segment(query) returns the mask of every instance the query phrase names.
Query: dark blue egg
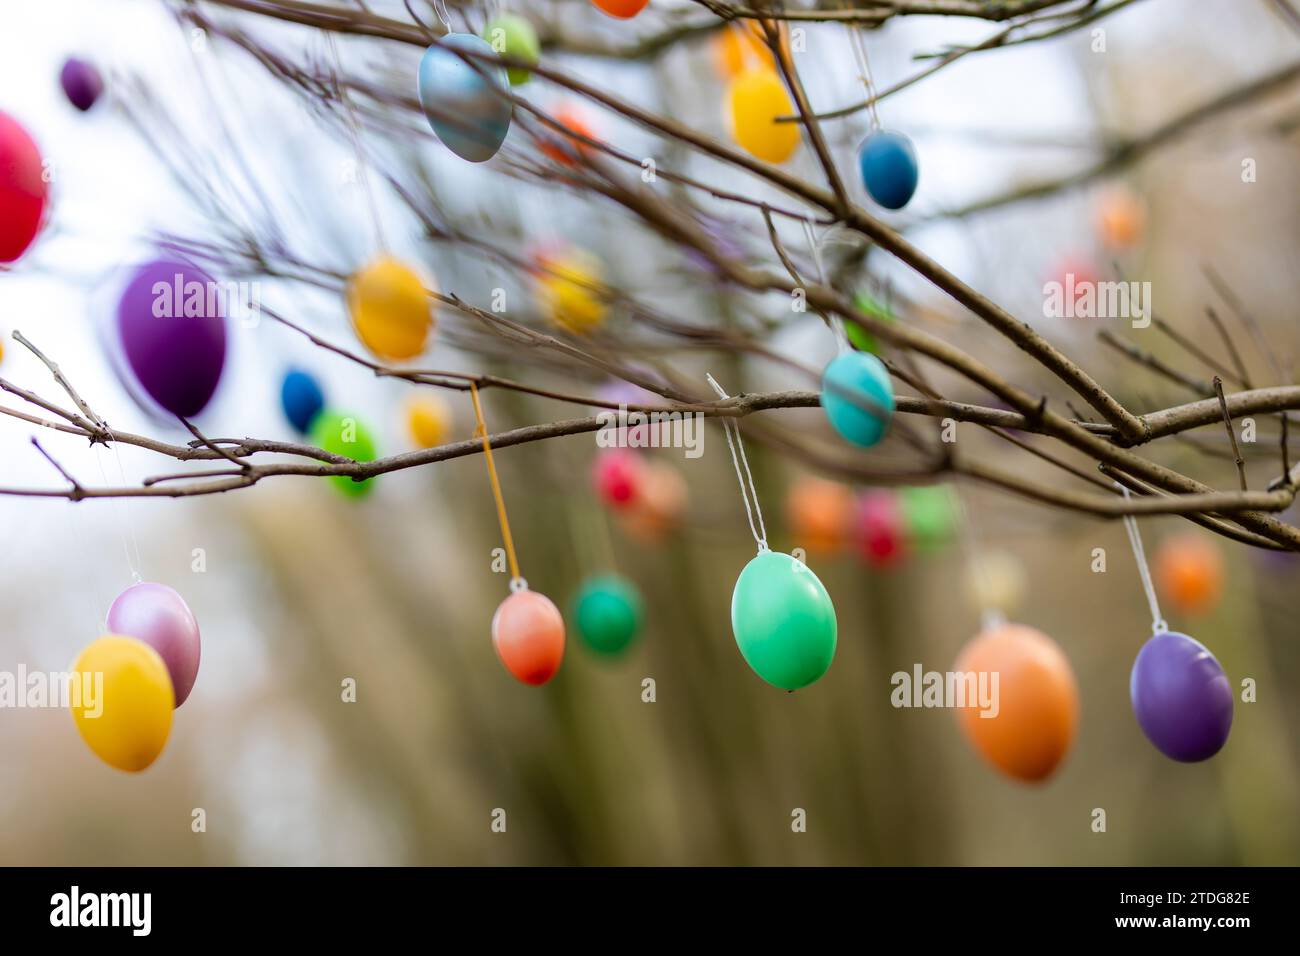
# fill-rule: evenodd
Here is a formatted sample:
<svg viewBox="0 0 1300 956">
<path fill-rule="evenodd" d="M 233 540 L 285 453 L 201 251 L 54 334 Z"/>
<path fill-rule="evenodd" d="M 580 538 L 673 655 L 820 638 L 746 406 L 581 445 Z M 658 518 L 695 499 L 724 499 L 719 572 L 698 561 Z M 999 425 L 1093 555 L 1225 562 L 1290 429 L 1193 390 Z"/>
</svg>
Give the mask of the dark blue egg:
<svg viewBox="0 0 1300 956">
<path fill-rule="evenodd" d="M 917 187 L 919 176 L 918 162 L 914 148 L 909 138 L 900 133 L 880 130 L 870 134 L 862 143 L 859 153 L 860 170 L 865 188 L 875 202 L 889 209 L 901 209 L 910 201 Z"/>
<path fill-rule="evenodd" d="M 284 414 L 297 432 L 304 435 L 309 432 L 313 421 L 324 406 L 324 394 L 317 380 L 309 373 L 299 370 L 291 370 L 284 378 L 281 390 L 281 401 Z"/>
</svg>

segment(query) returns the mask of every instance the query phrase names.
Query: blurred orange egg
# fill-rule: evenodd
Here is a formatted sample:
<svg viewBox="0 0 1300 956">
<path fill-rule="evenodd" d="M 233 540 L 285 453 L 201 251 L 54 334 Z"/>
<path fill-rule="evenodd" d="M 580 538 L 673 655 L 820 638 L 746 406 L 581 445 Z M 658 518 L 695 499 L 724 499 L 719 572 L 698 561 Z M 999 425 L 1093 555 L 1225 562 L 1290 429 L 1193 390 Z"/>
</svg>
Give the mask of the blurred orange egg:
<svg viewBox="0 0 1300 956">
<path fill-rule="evenodd" d="M 637 499 L 619 515 L 623 526 L 630 534 L 648 541 L 658 541 L 678 526 L 684 512 L 688 495 L 686 482 L 678 470 L 669 465 L 647 459 L 642 475 Z"/>
<path fill-rule="evenodd" d="M 1129 249 L 1138 244 L 1143 234 L 1146 221 L 1146 209 L 1140 198 L 1128 190 L 1116 189 L 1103 194 L 1099 202 L 1097 212 L 1097 225 L 1101 240 L 1108 248 L 1119 251 Z"/>
<path fill-rule="evenodd" d="M 792 487 L 786 502 L 787 517 L 795 546 L 802 547 L 810 553 L 828 553 L 840 550 L 845 543 L 852 520 L 854 498 L 849 488 L 840 483 L 809 476 L 798 479 Z"/>
<path fill-rule="evenodd" d="M 952 669 L 958 675 L 973 674 L 976 680 L 966 679 L 966 686 L 986 686 L 988 706 L 967 694 L 966 706 L 957 708 L 959 724 L 969 741 L 988 762 L 1008 776 L 1031 783 L 1049 778 L 1071 747 L 1077 728 L 1079 706 L 1077 685 L 1069 661 L 1059 646 L 1042 632 L 1019 624 L 1004 624 L 980 634 L 964 647 Z"/>
<path fill-rule="evenodd" d="M 558 670 L 562 661 L 565 644 L 565 633 L 563 617 L 552 601 L 543 595 L 525 588 L 513 593 L 500 604 L 493 618 L 491 628 L 495 650 L 503 664 L 514 677 L 523 683 L 535 686 L 546 683 Z"/>
<path fill-rule="evenodd" d="M 729 79 L 749 68 L 776 70 L 776 63 L 772 50 L 767 44 L 762 25 L 758 20 L 748 19 L 734 22 L 719 30 L 711 44 L 711 51 L 716 69 L 724 79 Z M 788 32 L 781 26 L 781 45 L 788 52 Z"/>
<path fill-rule="evenodd" d="M 1220 550 L 1207 536 L 1192 532 L 1183 532 L 1162 540 L 1155 556 L 1154 571 L 1156 584 L 1161 598 L 1181 613 L 1189 615 L 1200 615 L 1212 610 L 1221 597 L 1224 580 L 1224 563 Z"/>
<path fill-rule="evenodd" d="M 571 105 L 563 104 L 551 114 L 551 118 L 561 127 L 572 135 L 548 126 L 545 131 L 539 147 L 541 152 L 556 163 L 566 166 L 576 166 L 581 157 L 592 155 L 595 149 L 584 140 L 598 140 L 593 128 L 584 114 Z"/>
</svg>

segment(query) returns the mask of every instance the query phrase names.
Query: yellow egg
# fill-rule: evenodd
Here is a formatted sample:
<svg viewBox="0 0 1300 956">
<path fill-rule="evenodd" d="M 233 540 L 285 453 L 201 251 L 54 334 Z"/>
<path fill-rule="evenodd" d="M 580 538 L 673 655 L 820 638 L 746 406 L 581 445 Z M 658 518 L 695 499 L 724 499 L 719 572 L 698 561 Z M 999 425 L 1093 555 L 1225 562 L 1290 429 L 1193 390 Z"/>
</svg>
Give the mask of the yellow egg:
<svg viewBox="0 0 1300 956">
<path fill-rule="evenodd" d="M 415 270 L 391 256 L 381 256 L 358 271 L 350 279 L 347 286 L 347 300 L 352 322 L 358 336 L 368 349 L 378 357 L 387 360 L 407 360 L 419 355 L 426 347 L 433 325 L 433 301 L 426 290 L 432 288 Z"/>
<path fill-rule="evenodd" d="M 585 334 L 597 328 L 606 318 L 607 308 L 597 288 L 603 283 L 601 262 L 589 254 L 579 250 L 572 250 L 543 263 L 538 285 L 538 294 L 541 307 L 553 322 L 576 334 Z"/>
<path fill-rule="evenodd" d="M 800 143 L 799 123 L 775 123 L 775 117 L 794 114 L 794 107 L 786 87 L 774 72 L 764 69 L 749 69 L 737 76 L 730 85 L 728 96 L 731 130 L 738 144 L 755 157 L 770 163 L 783 163 L 793 155 Z"/>
<path fill-rule="evenodd" d="M 80 734 L 92 751 L 109 765 L 124 771 L 137 772 L 149 767 L 163 750 L 169 737 L 174 707 L 174 690 L 164 662 L 153 648 L 134 638 L 110 634 L 99 638 L 84 649 L 73 666 L 73 675 L 79 689 L 71 698 L 73 718 Z"/>
<path fill-rule="evenodd" d="M 976 607 L 981 610 L 1001 612 L 1004 616 L 1012 616 L 1018 611 L 1024 599 L 1027 586 L 1027 576 L 1023 563 L 1014 555 L 1001 551 L 988 551 L 978 555 L 967 573 L 967 585 L 970 596 Z"/>
<path fill-rule="evenodd" d="M 415 445 L 420 448 L 432 448 L 444 443 L 449 435 L 452 417 L 447 403 L 437 396 L 423 395 L 415 398 L 407 404 L 407 418 L 408 430 Z"/>
</svg>

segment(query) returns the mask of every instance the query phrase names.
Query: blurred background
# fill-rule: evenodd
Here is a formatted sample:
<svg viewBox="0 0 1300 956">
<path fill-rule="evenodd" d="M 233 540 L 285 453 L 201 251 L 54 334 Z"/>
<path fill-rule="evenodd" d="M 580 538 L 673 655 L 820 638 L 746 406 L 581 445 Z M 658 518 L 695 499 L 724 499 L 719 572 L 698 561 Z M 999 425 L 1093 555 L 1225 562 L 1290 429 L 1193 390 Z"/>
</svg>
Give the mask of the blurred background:
<svg viewBox="0 0 1300 956">
<path fill-rule="evenodd" d="M 840 638 L 834 666 L 816 685 L 791 695 L 765 684 L 741 660 L 729 627 L 730 591 L 754 548 L 722 431 L 710 423 L 698 460 L 670 448 L 637 453 L 674 487 L 671 521 L 644 521 L 615 512 L 591 487 L 598 446 L 590 433 L 501 449 L 496 458 L 525 577 L 565 611 L 587 577 L 616 571 L 642 592 L 646 626 L 622 656 L 596 655 L 572 634 L 562 671 L 542 689 L 518 685 L 494 658 L 489 625 L 508 583 L 491 565 L 500 537 L 482 455 L 386 475 L 359 501 L 318 479 L 286 477 L 211 498 L 80 501 L 0 497 L 0 670 L 61 670 L 100 632 L 111 600 L 138 575 L 178 589 L 203 628 L 203 667 L 161 759 L 142 775 L 121 774 L 95 760 L 62 710 L 0 709 L 0 862 L 8 864 L 702 864 L 1300 864 L 1298 561 L 1233 543 L 1171 516 L 1140 522 L 1150 553 L 1188 533 L 1213 545 L 1223 584 L 1202 608 L 1167 601 L 1166 618 L 1213 649 L 1235 687 L 1253 678 L 1259 699 L 1239 703 L 1229 745 L 1205 764 L 1176 765 L 1147 744 L 1129 708 L 1128 674 L 1151 620 L 1122 525 L 1067 513 L 961 481 L 913 514 L 893 562 L 864 557 L 850 500 L 865 488 L 810 485 L 817 472 L 765 429 L 769 421 L 831 440 L 819 411 L 769 411 L 744 422 L 747 446 L 773 549 L 802 548 L 836 603 Z M 366 137 L 359 182 L 356 143 L 239 48 L 177 20 L 186 3 L 61 1 L 7 6 L 0 17 L 0 107 L 31 131 L 53 172 L 52 218 L 28 256 L 0 274 L 0 377 L 58 399 L 47 369 L 7 336 L 16 328 L 42 348 L 113 427 L 182 443 L 190 436 L 137 408 L 105 358 L 101 332 L 128 267 L 166 236 L 216 242 L 238 229 L 281 236 L 299 260 L 343 276 L 373 257 L 377 241 L 436 276 L 441 289 L 483 307 L 500 287 L 525 325 L 538 313 L 528 278 L 463 243 L 432 241 L 385 175 L 416 183 L 439 220 L 487 236 L 517 256 L 558 237 L 599 254 L 607 281 L 683 322 L 768 324 L 767 347 L 815 370 L 834 355 L 835 341 L 815 315 L 790 315 L 788 302 L 738 293 L 599 198 L 458 161 L 408 117 Z M 883 217 L 938 261 L 1056 342 L 1134 410 L 1153 410 L 1200 397 L 1099 342 L 1096 323 L 1043 318 L 1043 286 L 1069 268 L 1152 282 L 1156 314 L 1219 356 L 1205 307 L 1233 313 L 1202 267 L 1210 265 L 1260 324 L 1267 349 L 1238 328 L 1240 355 L 1257 385 L 1290 375 L 1300 277 L 1300 84 L 1283 83 L 1071 188 L 959 218 L 949 213 L 1014 189 L 1091 169 L 1120 145 L 1298 60 L 1300 36 L 1271 2 L 1138 0 L 1088 28 L 966 57 L 880 104 L 881 121 L 915 140 L 922 183 L 907 212 Z M 963 740 L 951 711 L 891 707 L 891 673 L 947 669 L 981 624 L 970 553 L 997 555 L 998 603 L 1060 643 L 1080 685 L 1081 719 L 1073 750 L 1050 781 L 1033 787 L 1001 777 Z M 232 330 L 230 358 L 218 398 L 199 421 L 207 435 L 294 439 L 278 398 L 285 369 L 304 367 L 374 431 L 382 454 L 414 449 L 404 412 L 415 386 L 374 374 L 266 320 Z M 721 139 L 728 138 L 713 34 L 633 61 L 548 49 L 547 62 Z M 882 253 L 865 251 L 851 282 L 1030 389 L 1060 388 L 994 332 Z M 609 379 L 494 344 L 468 319 L 443 308 L 425 367 L 487 372 L 580 394 L 618 395 Z M 409 94 L 420 49 L 350 36 L 329 47 L 318 30 L 197 5 L 290 57 L 328 63 Z M 985 41 L 997 24 L 921 16 L 893 20 L 864 38 L 876 84 L 884 89 L 927 65 L 915 56 Z M 818 387 L 800 367 L 640 337 L 640 346 L 700 388 L 708 370 L 731 392 Z M 41 443 L 86 486 L 133 484 L 178 465 L 143 450 L 48 434 Z M 814 23 L 796 60 L 815 107 L 828 110 L 863 96 L 845 31 Z M 637 21 L 609 21 L 578 0 L 557 0 L 520 11 L 569 35 L 617 44 L 703 10 L 658 0 Z M 339 290 L 259 275 L 262 300 L 335 343 L 355 342 Z M 759 198 L 770 191 L 591 108 L 600 139 Z M 1155 459 L 1224 489 L 1236 481 L 1223 429 L 1204 429 L 1151 452 Z M 61 487 L 21 420 L 1 418 L 0 486 Z M 592 413 L 592 409 L 493 389 L 483 399 L 492 431 Z M 104 100 L 84 115 L 67 103 L 57 77 L 68 55 L 91 58 L 108 79 Z M 718 229 L 740 257 L 771 263 L 762 220 L 717 203 Z M 1043 479 L 1056 473 L 993 436 L 962 425 L 960 447 Z M 1098 219 L 1118 194 L 1141 209 L 1140 234 L 1117 251 Z M 1259 417 L 1259 446 L 1246 448 L 1253 488 L 1277 474 L 1276 422 Z M 1202 381 L 1213 375 L 1167 337 L 1147 329 L 1131 339 Z M 846 170 L 869 121 L 858 113 L 829 134 Z M 449 441 L 473 434 L 469 396 L 448 391 Z M 786 168 L 819 182 L 816 159 L 804 146 Z M 560 94 L 537 79 L 519 93 L 554 108 Z M 948 398 L 990 401 L 932 370 Z M 797 227 L 785 239 L 802 260 L 809 253 Z M 401 3 L 367 6 L 408 23 Z M 957 500 L 969 518 L 969 548 L 958 525 Z M 344 679 L 356 679 L 356 702 L 341 700 Z M 806 810 L 806 832 L 791 831 L 794 809 Z M 906 445 L 869 454 L 903 461 Z M 513 132 L 507 150 L 533 149 Z"/>
</svg>

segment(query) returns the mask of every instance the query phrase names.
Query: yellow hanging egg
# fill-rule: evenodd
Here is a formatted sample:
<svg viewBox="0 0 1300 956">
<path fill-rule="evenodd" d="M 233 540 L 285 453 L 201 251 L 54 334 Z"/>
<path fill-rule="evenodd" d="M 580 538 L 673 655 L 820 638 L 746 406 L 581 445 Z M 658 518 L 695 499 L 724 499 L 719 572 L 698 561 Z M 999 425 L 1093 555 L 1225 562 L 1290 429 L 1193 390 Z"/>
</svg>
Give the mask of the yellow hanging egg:
<svg viewBox="0 0 1300 956">
<path fill-rule="evenodd" d="M 749 69 L 737 76 L 731 83 L 728 94 L 731 130 L 738 144 L 755 157 L 774 164 L 783 163 L 793 155 L 800 143 L 799 123 L 775 123 L 776 117 L 794 114 L 794 106 L 785 85 L 774 72 L 763 69 Z"/>
<path fill-rule="evenodd" d="M 421 395 L 408 402 L 407 411 L 407 423 L 410 436 L 417 447 L 426 449 L 439 446 L 447 440 L 451 426 L 451 413 L 445 401 L 435 395 Z"/>
<path fill-rule="evenodd" d="M 358 336 L 372 353 L 383 360 L 408 360 L 423 353 L 433 328 L 433 303 L 428 294 L 425 281 L 418 272 L 393 257 L 382 255 L 352 275 L 347 286 L 347 301 L 352 322 Z"/>
<path fill-rule="evenodd" d="M 73 666 L 73 675 L 77 686 L 71 698 L 73 717 L 80 735 L 94 753 L 110 766 L 129 772 L 142 771 L 152 764 L 165 747 L 169 736 L 174 708 L 174 691 L 166 665 L 154 649 L 137 639 L 111 634 L 99 638 L 84 649 Z"/>
<path fill-rule="evenodd" d="M 597 258 L 581 250 L 571 250 L 543 261 L 538 286 L 538 295 L 541 308 L 554 323 L 576 334 L 586 334 L 600 326 L 606 317 L 607 307 L 599 291 L 604 270 Z"/>
</svg>

